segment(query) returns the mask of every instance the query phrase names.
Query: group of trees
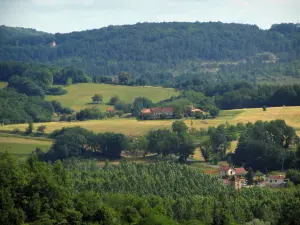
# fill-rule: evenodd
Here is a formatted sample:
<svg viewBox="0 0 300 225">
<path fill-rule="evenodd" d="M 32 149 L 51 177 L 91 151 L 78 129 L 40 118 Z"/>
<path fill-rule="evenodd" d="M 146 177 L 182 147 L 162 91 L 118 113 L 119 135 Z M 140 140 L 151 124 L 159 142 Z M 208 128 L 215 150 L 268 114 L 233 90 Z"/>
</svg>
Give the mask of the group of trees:
<svg viewBox="0 0 300 225">
<path fill-rule="evenodd" d="M 179 156 L 179 161 L 186 161 L 189 156 L 194 154 L 195 149 L 195 145 L 194 141 L 192 137 L 188 132 L 188 128 L 183 121 L 175 121 L 172 125 L 172 130 L 162 129 L 150 131 L 148 133 L 146 136 L 146 139 L 148 143 L 146 148 L 148 152 L 155 153 L 164 156 L 171 155 L 175 155 Z"/>
<path fill-rule="evenodd" d="M 121 156 L 121 151 L 125 149 L 127 139 L 125 135 L 117 133 L 108 132 L 96 134 L 87 130 L 83 128 L 77 127 L 72 128 L 63 128 L 59 130 L 54 131 L 50 136 L 55 139 L 55 141 L 50 150 L 46 153 L 44 153 L 38 150 L 37 152 L 40 159 L 47 160 L 54 160 L 63 159 L 71 157 L 75 157 L 87 155 L 100 155 L 105 156 L 111 158 L 117 158 Z"/>
<path fill-rule="evenodd" d="M 265 172 L 268 170 L 276 170 L 289 168 L 293 168 L 297 167 L 297 158 L 295 152 L 289 147 L 295 146 L 298 140 L 294 129 L 286 124 L 284 120 L 274 120 L 276 121 L 266 122 L 258 121 L 253 124 L 247 124 L 246 130 L 240 135 L 237 148 L 235 152 L 232 156 L 234 163 L 247 167 L 251 167 L 255 170 L 259 170 Z"/>
<path fill-rule="evenodd" d="M 232 60 L 230 61 L 249 60 L 258 54 L 269 52 L 274 53 L 282 62 L 299 59 L 299 27 L 295 24 L 279 24 L 268 30 L 263 30 L 254 25 L 236 24 L 226 24 L 218 22 L 201 23 L 197 22 L 191 23 L 174 22 L 172 23 L 139 23 L 134 25 L 116 26 L 111 26 L 104 28 L 64 34 L 48 34 L 30 29 L 18 28 L 13 28 L 2 26 L 0 31 L 2 35 L 0 56 L 0 60 L 32 61 L 60 65 L 71 65 L 76 68 L 83 70 L 91 76 L 116 75 L 123 71 L 127 71 L 134 77 L 141 75 L 146 82 L 152 84 L 166 83 L 172 79 L 172 74 L 178 71 L 178 65 L 182 65 L 179 71 L 201 71 L 201 65 L 196 64 L 201 59 L 214 62 Z M 55 47 L 49 47 L 49 43 L 53 41 L 57 42 Z M 284 27 L 292 27 L 287 29 Z"/>
<path fill-rule="evenodd" d="M 215 177 L 207 175 L 196 169 L 183 165 L 165 162 L 155 163 L 149 165 L 135 164 L 124 162 L 117 166 L 107 163 L 102 169 L 95 160 L 72 159 L 63 161 L 57 161 L 52 164 L 39 161 L 34 154 L 26 161 L 18 162 L 16 158 L 8 154 L 0 156 L 0 224 L 94 224 L 117 225 L 125 224 L 148 225 L 152 224 L 165 225 L 171 225 L 212 224 L 216 225 L 243 224 L 274 224 L 295 225 L 299 224 L 299 214 L 300 202 L 298 197 L 300 190 L 296 188 L 276 191 L 258 188 L 237 191 L 226 187 Z"/>
</svg>

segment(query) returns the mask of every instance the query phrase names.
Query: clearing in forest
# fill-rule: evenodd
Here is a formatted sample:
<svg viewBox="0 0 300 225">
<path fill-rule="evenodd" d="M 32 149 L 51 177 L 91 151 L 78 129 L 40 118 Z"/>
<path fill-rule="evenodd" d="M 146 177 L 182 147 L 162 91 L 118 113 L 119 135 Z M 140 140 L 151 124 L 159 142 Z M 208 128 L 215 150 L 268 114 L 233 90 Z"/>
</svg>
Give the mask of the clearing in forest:
<svg viewBox="0 0 300 225">
<path fill-rule="evenodd" d="M 99 107 L 103 111 L 112 106 L 107 105 L 111 97 L 116 95 L 119 96 L 120 100 L 131 104 L 136 97 L 146 97 L 153 101 L 153 102 L 157 102 L 171 97 L 179 95 L 179 92 L 174 89 L 170 88 L 165 88 L 149 86 L 127 86 L 106 84 L 84 83 L 80 84 L 76 84 L 64 87 L 68 92 L 67 94 L 59 96 L 47 96 L 47 100 L 57 100 L 61 102 L 63 106 L 71 108 L 76 111 L 93 106 Z M 92 102 L 91 97 L 95 95 L 95 94 L 99 94 L 103 95 L 103 104 L 91 104 Z"/>
</svg>

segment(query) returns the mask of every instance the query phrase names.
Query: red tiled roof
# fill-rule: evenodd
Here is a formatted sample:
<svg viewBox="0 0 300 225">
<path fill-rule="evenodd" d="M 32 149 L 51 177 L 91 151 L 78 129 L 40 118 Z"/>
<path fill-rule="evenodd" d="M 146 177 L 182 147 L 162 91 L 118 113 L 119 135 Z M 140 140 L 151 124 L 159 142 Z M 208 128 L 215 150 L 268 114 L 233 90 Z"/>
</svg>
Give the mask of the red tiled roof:
<svg viewBox="0 0 300 225">
<path fill-rule="evenodd" d="M 236 175 L 245 174 L 248 172 L 242 167 L 243 168 L 234 168 Z"/>
<path fill-rule="evenodd" d="M 173 113 L 173 108 L 151 108 L 151 111 L 154 112 L 158 112 L 169 113 Z"/>
<path fill-rule="evenodd" d="M 230 167 L 226 166 L 222 166 L 218 168 L 218 171 L 226 171 L 230 169 Z"/>
<path fill-rule="evenodd" d="M 111 112 L 114 111 L 113 108 L 107 108 L 106 110 L 107 112 Z"/>
<path fill-rule="evenodd" d="M 281 175 L 273 175 L 268 177 L 270 178 L 268 179 L 285 179 L 285 176 Z"/>
<path fill-rule="evenodd" d="M 232 182 L 228 179 L 223 179 L 223 183 L 226 184 L 230 184 Z"/>
<path fill-rule="evenodd" d="M 151 113 L 151 109 L 146 108 L 148 109 L 144 109 L 140 112 L 143 113 Z"/>
<path fill-rule="evenodd" d="M 149 109 L 145 109 L 141 110 L 141 113 L 156 113 L 154 112 L 159 113 L 173 113 L 174 109 L 173 111 L 173 108 L 151 108 Z"/>
</svg>

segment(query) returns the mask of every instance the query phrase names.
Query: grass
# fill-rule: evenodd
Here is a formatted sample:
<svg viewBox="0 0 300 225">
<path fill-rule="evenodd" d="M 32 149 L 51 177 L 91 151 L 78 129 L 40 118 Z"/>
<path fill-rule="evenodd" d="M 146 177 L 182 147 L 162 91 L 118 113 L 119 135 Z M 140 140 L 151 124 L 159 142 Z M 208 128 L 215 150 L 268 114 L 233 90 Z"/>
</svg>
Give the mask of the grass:
<svg viewBox="0 0 300 225">
<path fill-rule="evenodd" d="M 57 96 L 47 96 L 47 100 L 57 100 L 61 102 L 63 106 L 69 107 L 76 111 L 93 106 L 100 108 L 104 112 L 108 106 L 107 104 L 112 96 L 117 95 L 124 101 L 127 103 L 131 103 L 136 97 L 147 97 L 154 102 L 157 102 L 168 98 L 174 95 L 178 95 L 180 93 L 175 90 L 170 88 L 166 88 L 142 86 L 136 86 L 138 87 L 130 86 L 125 86 L 105 84 L 84 83 L 80 84 L 74 84 L 63 88 L 69 92 L 65 95 Z M 96 94 L 102 94 L 104 98 L 104 104 L 89 104 L 92 102 L 91 97 Z"/>
<path fill-rule="evenodd" d="M 6 151 L 22 159 L 24 159 L 32 152 L 38 147 L 39 148 L 43 151 L 48 151 L 51 145 L 52 145 L 52 141 L 46 140 L 40 140 L 28 138 L 23 138 L 15 136 L 8 137 L 0 136 L 0 154 L 5 152 Z"/>
<path fill-rule="evenodd" d="M 8 83 L 6 82 L 0 82 L 0 88 L 2 88 L 6 87 Z"/>
<path fill-rule="evenodd" d="M 258 120 L 268 121 L 278 119 L 284 119 L 288 124 L 296 129 L 298 135 L 300 135 L 300 107 L 274 107 L 272 108 L 268 108 L 266 112 L 259 108 L 253 109 L 245 109 L 222 111 L 219 117 L 214 119 L 200 120 L 193 120 L 193 126 L 197 129 L 203 128 L 206 129 L 210 126 L 215 126 L 226 123 L 235 124 L 239 122 L 245 123 L 250 122 L 254 122 Z M 96 120 L 77 122 L 60 122 L 38 123 L 34 124 L 35 128 L 42 124 L 47 126 L 45 133 L 49 133 L 56 129 L 59 129 L 63 127 L 70 127 L 79 126 L 97 132 L 119 132 L 128 135 L 141 135 L 152 129 L 166 128 L 170 128 L 174 120 L 158 120 L 138 121 L 134 119 L 108 119 L 106 120 Z M 11 131 L 15 128 L 19 128 L 21 131 L 25 131 L 27 124 L 14 124 L 0 127 L 0 130 L 7 131 Z M 191 127 L 191 119 L 185 120 L 187 126 Z"/>
</svg>

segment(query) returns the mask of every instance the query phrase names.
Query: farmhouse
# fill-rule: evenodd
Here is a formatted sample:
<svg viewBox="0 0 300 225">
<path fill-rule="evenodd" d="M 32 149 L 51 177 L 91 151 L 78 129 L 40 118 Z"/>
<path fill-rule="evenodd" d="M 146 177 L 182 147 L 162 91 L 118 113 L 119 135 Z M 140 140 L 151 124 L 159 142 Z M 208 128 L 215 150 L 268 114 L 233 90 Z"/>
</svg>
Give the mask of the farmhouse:
<svg viewBox="0 0 300 225">
<path fill-rule="evenodd" d="M 268 187 L 279 188 L 286 187 L 288 182 L 288 179 L 284 178 L 286 177 L 282 175 L 271 175 L 266 178 L 266 186 Z"/>
<path fill-rule="evenodd" d="M 243 168 L 235 168 L 228 166 L 221 166 L 221 168 L 220 166 L 218 170 L 219 174 L 219 177 L 222 178 L 232 176 L 236 176 L 240 177 L 246 175 L 247 173 L 247 171 Z"/>
<path fill-rule="evenodd" d="M 223 181 L 224 185 L 228 185 L 232 186 L 236 189 L 240 189 L 242 188 L 244 183 L 245 183 L 245 179 L 244 177 L 247 173 L 247 171 L 243 168 L 235 168 L 228 166 L 222 166 L 218 168 L 219 176 Z"/>
<path fill-rule="evenodd" d="M 171 108 L 150 108 L 148 109 L 143 109 L 141 112 L 141 116 L 144 118 L 152 119 L 169 118 L 173 118 L 173 116 L 174 110 Z"/>
</svg>

